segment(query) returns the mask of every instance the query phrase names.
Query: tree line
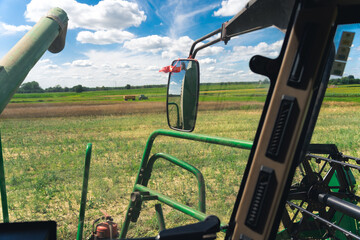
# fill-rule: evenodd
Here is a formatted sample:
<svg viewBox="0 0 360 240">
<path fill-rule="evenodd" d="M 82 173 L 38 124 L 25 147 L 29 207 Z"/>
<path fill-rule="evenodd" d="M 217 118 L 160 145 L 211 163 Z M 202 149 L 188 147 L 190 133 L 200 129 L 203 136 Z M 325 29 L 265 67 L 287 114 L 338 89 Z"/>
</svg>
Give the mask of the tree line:
<svg viewBox="0 0 360 240">
<path fill-rule="evenodd" d="M 19 93 L 34 93 L 57 92 L 73 92 L 80 93 L 84 91 L 98 91 L 113 90 L 134 89 L 151 88 L 155 88 L 166 87 L 166 84 L 152 85 L 136 86 L 132 86 L 129 84 L 123 87 L 104 87 L 106 86 L 90 88 L 92 87 L 87 87 L 80 85 L 76 85 L 72 87 L 62 87 L 58 85 L 44 89 L 40 87 L 39 83 L 35 81 L 23 83 L 16 92 Z M 356 84 L 360 84 L 360 79 L 355 78 L 353 75 L 348 75 L 350 76 L 334 79 L 329 79 L 329 85 L 335 85 Z M 201 85 L 214 85 L 221 84 L 219 85 L 228 84 L 248 84 L 255 83 L 264 84 L 268 84 L 271 82 L 267 79 L 257 81 L 255 82 L 231 82 L 223 83 L 225 82 L 219 83 L 201 83 Z"/>
<path fill-rule="evenodd" d="M 41 88 L 38 82 L 34 81 L 30 82 L 24 83 L 18 88 L 17 93 L 35 93 L 56 92 L 73 92 L 80 93 L 86 91 L 98 91 L 113 90 L 132 89 L 147 88 L 164 87 L 167 85 L 156 85 L 136 86 L 132 86 L 129 84 L 123 87 L 104 87 L 106 86 L 98 87 L 94 87 L 94 88 L 82 86 L 83 85 L 77 85 L 70 88 L 68 87 L 64 87 L 64 88 L 59 85 L 57 85 L 53 87 L 45 88 L 46 89 Z"/>
<path fill-rule="evenodd" d="M 360 79 L 355 78 L 353 75 L 348 75 L 350 76 L 334 79 L 330 79 L 329 81 L 329 85 L 339 85 L 356 84 L 360 84 Z"/>
</svg>

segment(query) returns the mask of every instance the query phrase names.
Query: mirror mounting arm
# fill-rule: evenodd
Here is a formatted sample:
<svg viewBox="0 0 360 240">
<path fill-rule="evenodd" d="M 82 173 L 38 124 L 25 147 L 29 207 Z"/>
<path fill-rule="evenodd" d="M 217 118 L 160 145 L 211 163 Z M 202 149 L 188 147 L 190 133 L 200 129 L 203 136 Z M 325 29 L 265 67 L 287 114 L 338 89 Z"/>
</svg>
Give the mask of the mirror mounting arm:
<svg viewBox="0 0 360 240">
<path fill-rule="evenodd" d="M 227 36 L 227 31 L 226 27 L 228 23 L 229 22 L 225 22 L 224 24 L 223 22 L 221 29 L 222 29 L 221 32 L 221 41 L 224 41 L 224 44 L 227 45 L 227 42 L 232 38 L 229 36 Z"/>
<path fill-rule="evenodd" d="M 196 55 L 198 51 L 212 45 L 217 43 L 223 40 L 222 39 L 221 37 L 217 39 L 216 39 L 201 46 L 195 49 L 192 55 L 191 55 L 188 57 L 195 58 Z"/>
<path fill-rule="evenodd" d="M 190 50 L 189 57 L 190 58 L 194 58 L 193 54 L 195 47 L 198 43 L 203 41 L 206 40 L 206 39 L 211 37 L 218 33 L 220 33 L 222 30 L 222 28 L 220 28 L 216 30 L 196 40 L 195 41 L 192 45 Z"/>
<path fill-rule="evenodd" d="M 190 49 L 189 58 L 195 58 L 196 53 L 200 50 L 223 40 L 225 44 L 233 37 L 250 32 L 272 26 L 276 27 L 283 31 L 287 28 L 288 23 L 294 4 L 295 0 L 289 0 L 285 1 L 281 0 L 269 0 L 265 1 L 257 0 L 252 0 L 235 16 L 227 22 L 223 23 L 220 28 L 195 41 Z M 195 49 L 196 44 L 216 34 L 221 32 L 221 37 L 215 40 L 205 44 Z"/>
<path fill-rule="evenodd" d="M 196 40 L 193 44 L 190 50 L 189 57 L 190 59 L 194 59 L 198 51 L 202 49 L 217 43 L 224 40 L 225 46 L 231 37 L 227 36 L 226 35 L 226 27 L 228 22 L 226 22 L 222 24 L 222 27 L 208 34 L 201 38 Z M 196 44 L 203 41 L 210 37 L 211 37 L 219 33 L 221 34 L 220 38 L 218 38 L 203 45 L 195 49 Z"/>
</svg>

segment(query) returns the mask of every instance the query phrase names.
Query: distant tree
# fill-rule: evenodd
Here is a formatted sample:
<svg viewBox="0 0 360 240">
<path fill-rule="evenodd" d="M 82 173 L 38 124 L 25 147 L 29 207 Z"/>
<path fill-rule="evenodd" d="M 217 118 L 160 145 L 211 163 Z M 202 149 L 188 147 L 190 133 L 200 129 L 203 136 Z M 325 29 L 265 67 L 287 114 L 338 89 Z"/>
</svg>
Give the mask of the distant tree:
<svg viewBox="0 0 360 240">
<path fill-rule="evenodd" d="M 77 85 L 73 87 L 73 88 L 76 93 L 80 93 L 84 91 L 82 90 L 84 90 L 82 85 Z"/>
<path fill-rule="evenodd" d="M 40 86 L 38 82 L 34 81 L 30 82 L 28 82 L 21 85 L 18 91 L 20 93 L 41 93 L 45 91 L 40 87 Z"/>
<path fill-rule="evenodd" d="M 50 87 L 45 89 L 45 92 L 64 92 L 64 89 L 59 85 L 54 86 L 56 87 Z"/>
<path fill-rule="evenodd" d="M 270 82 L 270 80 L 266 78 L 263 80 L 259 80 L 259 84 L 269 84 Z"/>
<path fill-rule="evenodd" d="M 54 88 L 54 92 L 63 92 L 64 90 L 60 85 L 56 85 Z"/>
<path fill-rule="evenodd" d="M 125 87 L 125 89 L 131 89 L 131 85 L 129 84 L 128 83 Z"/>
</svg>

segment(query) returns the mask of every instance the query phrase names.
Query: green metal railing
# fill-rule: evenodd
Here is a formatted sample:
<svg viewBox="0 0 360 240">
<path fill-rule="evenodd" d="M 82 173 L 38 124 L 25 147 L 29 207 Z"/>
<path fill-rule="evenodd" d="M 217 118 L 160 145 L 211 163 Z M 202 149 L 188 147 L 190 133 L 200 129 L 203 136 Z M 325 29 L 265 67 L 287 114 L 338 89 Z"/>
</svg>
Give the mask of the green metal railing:
<svg viewBox="0 0 360 240">
<path fill-rule="evenodd" d="M 8 207 L 7 201 L 6 186 L 5 179 L 4 162 L 2 153 L 1 134 L 0 132 L 0 188 L 1 196 L 2 208 L 3 218 L 3 222 L 7 223 L 9 222 Z"/>
<path fill-rule="evenodd" d="M 136 222 L 139 216 L 141 209 L 141 205 L 143 201 L 153 200 L 157 200 L 200 221 L 204 220 L 207 216 L 205 213 L 206 208 L 205 201 L 205 186 L 203 177 L 201 173 L 198 169 L 191 165 L 170 155 L 163 153 L 157 153 L 150 157 L 151 150 L 155 139 L 159 136 L 166 136 L 170 137 L 220 145 L 250 150 L 253 144 L 251 141 L 245 141 L 219 137 L 213 137 L 205 135 L 159 129 L 153 132 L 148 139 L 136 179 L 130 201 L 120 235 L 120 238 L 125 238 L 131 221 L 132 222 Z M 198 182 L 199 196 L 199 211 L 188 206 L 178 202 L 160 193 L 148 188 L 147 185 L 150 178 L 154 162 L 160 158 L 161 158 L 174 164 L 190 172 L 196 176 Z M 156 211 L 159 222 L 160 228 L 164 228 L 165 224 L 161 211 L 161 207 L 157 204 Z"/>
<path fill-rule="evenodd" d="M 84 169 L 83 182 L 82 190 L 81 201 L 79 216 L 77 235 L 76 239 L 78 240 L 82 240 L 85 214 L 86 205 L 88 188 L 89 173 L 90 169 L 90 164 L 92 148 L 92 144 L 90 142 L 87 146 L 86 152 Z"/>
<path fill-rule="evenodd" d="M 136 184 L 134 188 L 136 190 L 134 191 L 139 191 L 145 193 L 149 196 L 157 197 L 153 199 L 155 199 L 166 204 L 167 205 L 184 213 L 200 221 L 202 221 L 208 216 L 204 213 L 196 210 L 184 204 L 179 203 L 164 195 L 156 191 L 149 189 L 149 188 L 139 184 Z"/>
<path fill-rule="evenodd" d="M 151 175 L 153 165 L 157 159 L 161 158 L 166 160 L 190 172 L 197 178 L 198 184 L 199 194 L 198 192 L 199 197 L 199 201 L 198 205 L 199 211 L 205 213 L 206 209 L 205 202 L 206 202 L 205 197 L 205 184 L 204 179 L 202 174 L 198 169 L 186 162 L 164 153 L 156 153 L 149 159 L 148 164 L 144 173 L 144 180 L 143 185 L 146 186 Z"/>
</svg>

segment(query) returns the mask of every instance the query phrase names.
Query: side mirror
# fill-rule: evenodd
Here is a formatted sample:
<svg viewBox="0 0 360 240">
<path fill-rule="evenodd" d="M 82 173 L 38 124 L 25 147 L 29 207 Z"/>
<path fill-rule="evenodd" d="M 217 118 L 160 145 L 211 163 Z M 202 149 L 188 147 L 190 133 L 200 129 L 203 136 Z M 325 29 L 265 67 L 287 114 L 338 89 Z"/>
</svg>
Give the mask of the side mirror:
<svg viewBox="0 0 360 240">
<path fill-rule="evenodd" d="M 167 94 L 167 118 L 169 127 L 175 130 L 186 131 L 192 132 L 194 130 L 197 112 L 199 92 L 199 65 L 198 61 L 191 59 L 181 59 L 173 61 L 172 65 L 173 69 L 169 74 Z"/>
</svg>

